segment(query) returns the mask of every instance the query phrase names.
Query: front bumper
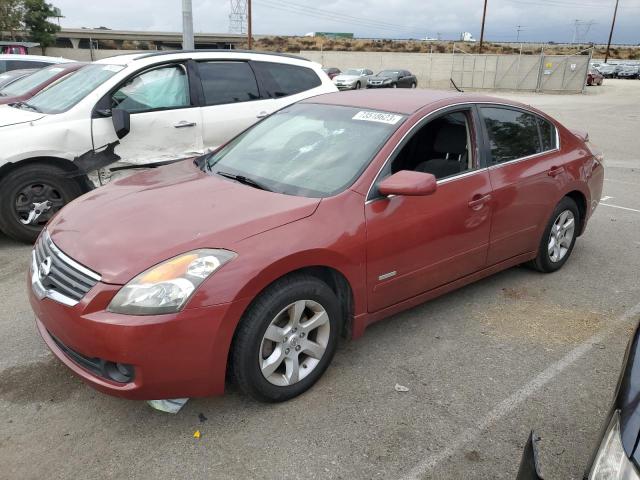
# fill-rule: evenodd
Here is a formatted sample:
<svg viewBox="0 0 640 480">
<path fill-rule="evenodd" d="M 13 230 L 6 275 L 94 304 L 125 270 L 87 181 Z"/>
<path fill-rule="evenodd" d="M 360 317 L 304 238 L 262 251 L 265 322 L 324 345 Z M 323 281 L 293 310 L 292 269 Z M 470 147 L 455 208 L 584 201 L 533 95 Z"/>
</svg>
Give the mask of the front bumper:
<svg viewBox="0 0 640 480">
<path fill-rule="evenodd" d="M 99 283 L 75 306 L 64 305 L 48 298 L 40 299 L 33 293 L 29 279 L 28 286 L 29 298 L 40 334 L 52 352 L 82 380 L 101 392 L 125 398 L 142 400 L 219 395 L 224 392 L 226 362 L 234 328 L 244 308 L 238 303 L 221 304 L 205 308 L 187 308 L 176 314 L 149 316 L 136 316 L 115 314 L 106 311 L 107 306 L 120 287 Z M 133 380 L 127 383 L 113 381 L 98 373 L 83 361 L 83 357 L 131 365 L 134 371 Z"/>
<path fill-rule="evenodd" d="M 341 90 L 351 90 L 356 89 L 356 82 L 352 83 L 354 84 L 335 84 L 338 89 Z"/>
<path fill-rule="evenodd" d="M 391 88 L 393 84 L 392 83 L 380 84 L 373 84 L 369 83 L 366 88 Z"/>
</svg>

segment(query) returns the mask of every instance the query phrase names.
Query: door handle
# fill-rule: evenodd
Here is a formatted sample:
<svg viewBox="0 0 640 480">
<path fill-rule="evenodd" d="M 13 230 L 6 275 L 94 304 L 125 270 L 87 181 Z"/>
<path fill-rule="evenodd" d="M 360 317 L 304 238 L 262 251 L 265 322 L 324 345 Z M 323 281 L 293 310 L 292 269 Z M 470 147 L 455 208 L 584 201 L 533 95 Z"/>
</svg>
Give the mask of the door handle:
<svg viewBox="0 0 640 480">
<path fill-rule="evenodd" d="M 183 128 L 196 126 L 196 122 L 189 122 L 184 120 L 174 124 L 174 128 Z"/>
<path fill-rule="evenodd" d="M 487 195 L 475 195 L 468 203 L 468 205 L 471 209 L 476 210 L 480 210 L 483 206 L 486 203 L 491 200 L 491 195 L 489 194 L 485 194 Z"/>
<path fill-rule="evenodd" d="M 256 118 L 261 119 L 266 117 L 270 114 L 266 111 L 262 111 L 256 115 Z"/>
<path fill-rule="evenodd" d="M 548 175 L 551 177 L 555 177 L 561 174 L 565 171 L 565 168 L 563 167 L 557 167 L 553 166 L 548 172 Z"/>
</svg>

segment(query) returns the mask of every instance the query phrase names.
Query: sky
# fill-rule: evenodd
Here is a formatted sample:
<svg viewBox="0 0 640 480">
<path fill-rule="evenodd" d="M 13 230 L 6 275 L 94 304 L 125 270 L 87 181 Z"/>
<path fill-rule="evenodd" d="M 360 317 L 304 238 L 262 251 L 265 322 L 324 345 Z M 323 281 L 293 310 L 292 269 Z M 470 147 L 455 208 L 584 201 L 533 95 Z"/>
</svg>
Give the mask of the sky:
<svg viewBox="0 0 640 480">
<path fill-rule="evenodd" d="M 444 39 L 458 39 L 461 32 L 470 32 L 478 39 L 481 25 L 483 0 L 323 0 L 253 0 L 254 34 L 303 35 L 309 32 L 350 32 L 359 37 L 390 38 L 420 38 L 440 36 Z M 520 26 L 519 41 L 539 41 L 572 42 L 576 33 L 575 20 L 579 21 L 576 41 L 606 43 L 616 0 L 488 0 L 485 38 L 490 41 L 517 41 Z M 61 26 L 66 27 L 93 27 L 104 26 L 112 29 L 180 31 L 182 27 L 182 0 L 112 0 L 102 1 L 70 0 L 48 0 L 62 10 Z M 194 30 L 198 32 L 219 33 L 229 32 L 229 16 L 232 0 L 193 0 Z M 621 0 L 612 43 L 627 44 L 640 44 L 640 0 Z"/>
</svg>

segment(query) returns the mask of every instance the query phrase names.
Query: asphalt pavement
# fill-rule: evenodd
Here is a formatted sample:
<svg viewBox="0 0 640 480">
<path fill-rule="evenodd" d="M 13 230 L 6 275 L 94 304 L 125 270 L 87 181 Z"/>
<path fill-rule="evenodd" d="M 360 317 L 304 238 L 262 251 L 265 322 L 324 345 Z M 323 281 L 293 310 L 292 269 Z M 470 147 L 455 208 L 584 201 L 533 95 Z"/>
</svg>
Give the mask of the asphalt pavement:
<svg viewBox="0 0 640 480">
<path fill-rule="evenodd" d="M 605 151 L 607 169 L 603 201 L 563 270 L 547 276 L 519 266 L 371 326 L 360 340 L 343 341 L 329 370 L 313 389 L 292 401 L 272 406 L 246 399 L 232 384 L 223 397 L 190 400 L 177 416 L 154 411 L 144 403 L 108 397 L 87 387 L 50 354 L 37 333 L 25 291 L 30 248 L 0 236 L 0 478 L 13 479 L 67 478 L 124 479 L 206 478 L 217 479 L 374 479 L 511 479 L 515 476 L 524 444 L 531 429 L 541 436 L 541 462 L 546 479 L 581 479 L 613 395 L 627 341 L 640 315 L 640 160 L 637 129 L 640 119 L 640 80 L 606 80 L 603 87 L 589 87 L 585 95 L 502 94 L 541 108 L 570 127 L 589 131 L 592 141 Z M 396 383 L 408 387 L 408 392 L 395 391 Z"/>
</svg>

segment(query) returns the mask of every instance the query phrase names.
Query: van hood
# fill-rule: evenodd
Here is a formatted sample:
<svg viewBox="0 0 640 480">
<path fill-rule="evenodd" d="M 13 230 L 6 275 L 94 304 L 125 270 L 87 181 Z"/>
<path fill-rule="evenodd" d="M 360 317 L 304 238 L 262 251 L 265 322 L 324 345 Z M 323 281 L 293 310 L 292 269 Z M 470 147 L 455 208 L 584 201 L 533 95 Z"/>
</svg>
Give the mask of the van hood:
<svg viewBox="0 0 640 480">
<path fill-rule="evenodd" d="M 67 255 L 101 275 L 104 283 L 124 284 L 146 269 L 176 255 L 199 248 L 224 248 L 233 250 L 236 243 L 246 238 L 311 215 L 316 209 L 321 199 L 292 196 L 261 190 L 202 172 L 190 159 L 121 179 L 91 192 L 70 203 L 53 218 L 47 228 L 54 243 Z"/>
<path fill-rule="evenodd" d="M 0 127 L 2 127 L 35 121 L 43 118 L 45 114 L 40 113 L 25 109 L 15 108 L 8 105 L 0 105 Z M 4 97 L 0 97 L 1 100 Z"/>
</svg>

